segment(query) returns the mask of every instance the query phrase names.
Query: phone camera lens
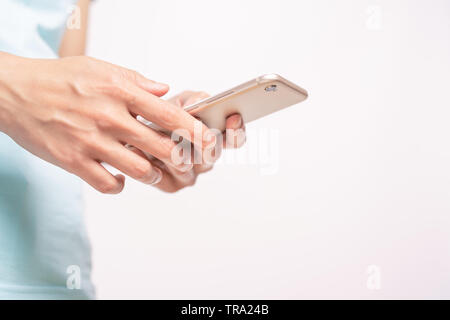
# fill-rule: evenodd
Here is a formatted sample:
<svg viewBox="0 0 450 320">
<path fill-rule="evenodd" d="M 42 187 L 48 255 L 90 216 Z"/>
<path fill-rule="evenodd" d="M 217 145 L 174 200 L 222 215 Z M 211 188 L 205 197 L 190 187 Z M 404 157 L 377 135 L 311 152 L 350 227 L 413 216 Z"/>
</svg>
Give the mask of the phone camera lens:
<svg viewBox="0 0 450 320">
<path fill-rule="evenodd" d="M 275 84 L 271 85 L 265 88 L 265 91 L 268 92 L 275 92 L 277 89 L 277 85 L 273 85 Z"/>
</svg>

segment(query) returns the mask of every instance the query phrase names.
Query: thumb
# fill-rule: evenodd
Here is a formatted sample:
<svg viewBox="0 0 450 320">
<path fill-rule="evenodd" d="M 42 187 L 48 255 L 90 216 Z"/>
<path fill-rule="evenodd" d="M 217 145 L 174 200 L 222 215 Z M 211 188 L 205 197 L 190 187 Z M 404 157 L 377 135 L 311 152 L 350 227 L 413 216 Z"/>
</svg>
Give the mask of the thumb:
<svg viewBox="0 0 450 320">
<path fill-rule="evenodd" d="M 135 71 L 131 70 L 126 70 L 125 73 L 125 77 L 130 81 L 142 89 L 156 96 L 160 97 L 165 95 L 169 90 L 169 86 L 166 84 L 158 82 L 148 79 L 139 73 Z"/>
</svg>

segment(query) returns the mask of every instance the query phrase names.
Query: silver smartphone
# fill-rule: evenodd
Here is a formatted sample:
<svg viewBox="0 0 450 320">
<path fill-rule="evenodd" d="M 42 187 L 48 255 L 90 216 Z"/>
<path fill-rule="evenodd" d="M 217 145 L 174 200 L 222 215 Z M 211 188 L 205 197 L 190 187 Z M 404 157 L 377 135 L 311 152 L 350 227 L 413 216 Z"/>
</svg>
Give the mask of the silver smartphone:
<svg viewBox="0 0 450 320">
<path fill-rule="evenodd" d="M 230 115 L 237 113 L 241 114 L 245 123 L 247 123 L 303 101 L 308 97 L 307 91 L 295 84 L 276 74 L 267 74 L 247 82 L 214 96 L 208 98 L 186 107 L 185 110 L 205 123 L 210 128 L 214 128 L 224 132 L 226 119 Z"/>
</svg>

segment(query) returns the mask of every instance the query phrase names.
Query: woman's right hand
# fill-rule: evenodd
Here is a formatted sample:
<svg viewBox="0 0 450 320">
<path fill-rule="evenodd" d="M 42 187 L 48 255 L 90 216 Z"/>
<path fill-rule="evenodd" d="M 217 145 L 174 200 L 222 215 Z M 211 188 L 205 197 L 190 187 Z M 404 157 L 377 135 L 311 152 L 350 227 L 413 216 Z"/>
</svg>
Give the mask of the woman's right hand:
<svg viewBox="0 0 450 320">
<path fill-rule="evenodd" d="M 23 147 L 37 156 L 62 168 L 78 176 L 102 193 L 119 193 L 124 187 L 124 175 L 111 175 L 100 163 L 104 161 L 127 175 L 144 183 L 151 184 L 157 183 L 161 178 L 161 171 L 147 160 L 127 148 L 126 143 L 154 156 L 169 166 L 181 171 L 192 169 L 185 165 L 176 165 L 172 160 L 171 153 L 176 144 L 171 138 L 144 125 L 136 119 L 137 114 L 169 131 L 180 129 L 186 133 L 183 138 L 193 142 L 200 149 L 210 148 L 215 141 L 212 133 L 207 127 L 183 110 L 159 98 L 168 91 L 168 86 L 149 80 L 137 73 L 105 62 L 82 56 L 51 60 L 44 60 L 21 58 L 0 52 L 0 129 Z M 202 139 L 194 139 L 197 128 L 201 128 Z"/>
</svg>

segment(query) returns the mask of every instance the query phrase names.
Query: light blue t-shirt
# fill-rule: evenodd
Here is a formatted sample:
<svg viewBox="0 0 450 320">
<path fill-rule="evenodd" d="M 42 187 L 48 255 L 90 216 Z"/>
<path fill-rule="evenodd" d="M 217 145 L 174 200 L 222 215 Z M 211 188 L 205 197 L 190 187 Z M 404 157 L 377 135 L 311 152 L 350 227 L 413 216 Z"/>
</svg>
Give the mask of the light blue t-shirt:
<svg viewBox="0 0 450 320">
<path fill-rule="evenodd" d="M 91 269 L 90 248 L 83 220 L 83 204 L 80 179 L 36 157 L 20 147 L 14 141 L 4 134 L 0 132 L 0 299 L 81 299 L 94 297 L 94 288 L 90 280 Z M 33 58 L 57 58 L 57 52 L 71 8 L 76 0 L 0 0 L 0 51 Z"/>
</svg>

